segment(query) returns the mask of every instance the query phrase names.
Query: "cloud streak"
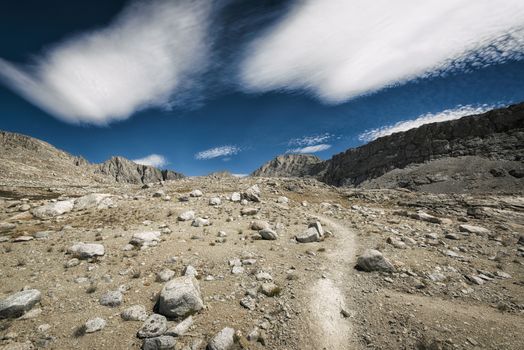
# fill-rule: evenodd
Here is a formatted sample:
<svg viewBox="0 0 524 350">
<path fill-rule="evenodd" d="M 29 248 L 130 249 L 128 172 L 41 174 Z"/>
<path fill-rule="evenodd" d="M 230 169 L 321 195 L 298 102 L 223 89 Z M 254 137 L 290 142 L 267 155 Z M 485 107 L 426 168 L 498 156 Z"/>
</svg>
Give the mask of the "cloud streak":
<svg viewBox="0 0 524 350">
<path fill-rule="evenodd" d="M 41 56 L 31 66 L 21 66 L 0 59 L 0 79 L 31 102 L 65 122 L 104 125 L 114 121 L 126 119 L 135 112 L 149 107 L 170 108 L 179 98 L 192 89 L 198 75 L 207 69 L 210 53 L 209 32 L 211 5 L 208 0 L 185 1 L 153 0 L 149 1 L 136 1 L 126 8 L 108 27 L 79 35 L 56 45 Z"/>
<path fill-rule="evenodd" d="M 322 143 L 334 137 L 335 136 L 329 133 L 324 133 L 322 134 L 310 136 L 306 136 L 299 138 L 291 139 L 288 143 L 289 146 L 309 146 Z"/>
<path fill-rule="evenodd" d="M 327 149 L 331 148 L 331 144 L 317 144 L 319 145 L 315 145 L 297 148 L 291 149 L 290 149 L 285 153 L 293 153 L 306 154 L 315 153 L 327 150 Z"/>
<path fill-rule="evenodd" d="M 225 146 L 216 147 L 206 150 L 199 152 L 195 155 L 195 159 L 200 160 L 207 160 L 222 157 L 227 157 L 238 154 L 242 150 L 238 147 L 233 145 L 223 145 Z"/>
<path fill-rule="evenodd" d="M 411 120 L 400 121 L 392 125 L 384 126 L 379 128 L 368 130 L 362 133 L 358 137 L 360 141 L 369 142 L 381 137 L 390 135 L 394 133 L 406 131 L 415 128 L 419 127 L 422 125 L 431 123 L 447 121 L 461 118 L 465 116 L 481 114 L 498 107 L 494 105 L 490 105 L 474 106 L 468 105 L 466 106 L 460 106 L 454 109 L 445 110 L 439 113 L 433 114 L 431 113 L 425 114 L 415 119 Z"/>
<path fill-rule="evenodd" d="M 424 0 L 377 0 L 373 1 L 359 0 L 306 0 L 297 2 L 291 12 L 279 23 L 253 42 L 246 50 L 245 58 L 240 71 L 241 86 L 245 91 L 258 93 L 274 90 L 306 90 L 329 103 L 339 103 L 360 95 L 365 94 L 419 77 L 425 77 L 467 67 L 481 66 L 521 57 L 524 50 L 524 0 Z"/>
<path fill-rule="evenodd" d="M 138 164 L 155 167 L 159 168 L 164 166 L 168 164 L 168 163 L 167 159 L 163 156 L 158 154 L 152 154 L 145 157 L 137 159 L 131 160 L 134 162 Z"/>
</svg>

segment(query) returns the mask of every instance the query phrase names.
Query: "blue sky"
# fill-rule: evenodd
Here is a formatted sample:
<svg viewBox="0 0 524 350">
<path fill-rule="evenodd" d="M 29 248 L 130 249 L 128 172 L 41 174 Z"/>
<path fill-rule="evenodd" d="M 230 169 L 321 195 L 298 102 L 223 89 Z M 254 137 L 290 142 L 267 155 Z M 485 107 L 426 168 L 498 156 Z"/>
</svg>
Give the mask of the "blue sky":
<svg viewBox="0 0 524 350">
<path fill-rule="evenodd" d="M 225 1 L 213 7 L 198 1 L 153 1 L 144 8 L 126 1 L 85 2 L 52 0 L 44 3 L 40 1 L 21 1 L 0 4 L 0 77 L 0 129 L 31 135 L 93 162 L 100 162 L 116 154 L 136 160 L 156 153 L 164 158 L 163 168 L 175 169 L 189 175 L 200 175 L 219 170 L 229 170 L 234 173 L 249 173 L 274 156 L 288 152 L 313 152 L 324 159 L 379 136 L 432 121 L 445 120 L 524 100 L 523 18 L 524 8 L 518 1 L 504 0 L 494 10 L 485 0 L 473 5 L 460 1 L 428 1 L 426 5 L 412 8 L 413 13 L 443 14 L 412 27 L 402 27 L 405 8 L 395 8 L 388 12 L 392 18 L 379 18 L 374 9 L 359 15 L 342 0 L 319 2 L 270 1 L 258 7 L 255 1 Z M 358 34 L 347 21 L 370 15 L 366 22 L 378 21 Z M 493 14 L 493 24 L 483 16 L 486 12 Z M 381 29 L 384 23 L 390 23 L 391 28 Z M 412 0 L 402 0 L 408 6 Z"/>
</svg>

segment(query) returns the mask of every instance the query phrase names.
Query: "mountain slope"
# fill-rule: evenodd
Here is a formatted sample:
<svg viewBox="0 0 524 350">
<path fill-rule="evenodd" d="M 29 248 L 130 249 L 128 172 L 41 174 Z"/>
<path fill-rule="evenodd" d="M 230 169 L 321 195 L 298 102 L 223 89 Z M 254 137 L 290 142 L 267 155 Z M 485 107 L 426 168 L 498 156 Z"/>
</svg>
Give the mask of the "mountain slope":
<svg viewBox="0 0 524 350">
<path fill-rule="evenodd" d="M 524 103 L 505 108 L 491 111 L 481 115 L 469 116 L 446 122 L 427 124 L 417 128 L 383 137 L 357 148 L 353 148 L 334 156 L 325 162 L 309 163 L 279 161 L 281 156 L 266 164 L 252 174 L 256 176 L 312 176 L 328 184 L 338 186 L 381 188 L 405 187 L 438 192 L 475 189 L 480 191 L 487 190 L 522 190 L 524 186 L 522 178 L 524 154 Z M 454 185 L 444 186 L 443 182 L 453 181 Z"/>
<path fill-rule="evenodd" d="M 75 186 L 82 186 L 117 182 L 134 183 L 138 184 L 143 183 L 178 179 L 184 175 L 168 170 L 161 170 L 148 166 L 140 165 L 121 157 L 114 157 L 101 164 L 91 164 L 83 158 L 75 156 L 58 149 L 46 142 L 22 134 L 0 131 L 0 185 L 19 186 L 56 186 L 60 185 Z"/>
<path fill-rule="evenodd" d="M 312 173 L 316 173 L 316 167 L 323 162 L 322 160 L 316 156 L 307 154 L 285 154 L 277 157 L 263 165 L 252 173 L 252 176 L 269 177 L 298 177 L 307 176 Z"/>
</svg>

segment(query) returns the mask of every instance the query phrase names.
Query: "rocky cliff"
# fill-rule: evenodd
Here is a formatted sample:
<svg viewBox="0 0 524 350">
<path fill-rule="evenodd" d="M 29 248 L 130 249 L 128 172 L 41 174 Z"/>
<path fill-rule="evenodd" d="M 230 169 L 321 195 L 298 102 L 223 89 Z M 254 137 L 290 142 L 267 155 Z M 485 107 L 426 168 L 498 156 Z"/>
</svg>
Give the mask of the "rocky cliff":
<svg viewBox="0 0 524 350">
<path fill-rule="evenodd" d="M 317 156 L 305 154 L 286 154 L 277 157 L 263 165 L 252 173 L 252 176 L 275 177 L 299 177 L 306 176 L 317 173 L 316 167 L 323 162 Z"/>
<path fill-rule="evenodd" d="M 417 164 L 448 157 L 454 158 L 468 156 L 473 156 L 495 160 L 501 160 L 521 162 L 524 158 L 524 103 L 506 108 L 491 111 L 481 115 L 464 117 L 460 119 L 444 122 L 427 124 L 417 128 L 383 137 L 360 147 L 348 150 L 334 156 L 328 161 L 320 179 L 328 184 L 340 186 L 356 186 L 367 180 L 379 177 L 394 169 L 401 169 L 412 164 Z"/>
<path fill-rule="evenodd" d="M 476 186 L 468 183 L 477 181 L 478 188 L 496 187 L 501 190 L 506 186 L 523 188 L 522 180 L 524 153 L 524 103 L 505 108 L 491 111 L 481 115 L 470 116 L 451 121 L 427 124 L 417 128 L 383 137 L 357 148 L 350 149 L 323 162 L 315 156 L 291 155 L 279 156 L 254 172 L 253 176 L 273 176 L 277 177 L 298 176 L 312 176 L 328 184 L 337 186 L 398 187 L 406 187 L 416 189 L 431 190 L 431 184 L 453 180 L 454 184 L 439 187 L 436 191 L 447 189 L 454 191 L 467 185 Z M 386 175 L 390 174 L 382 181 L 372 181 Z"/>
<path fill-rule="evenodd" d="M 154 167 L 138 164 L 122 157 L 112 157 L 112 158 L 103 163 L 98 165 L 96 172 L 99 173 L 111 176 L 118 182 L 131 183 L 137 184 L 179 179 L 184 177 L 182 174 L 168 170 L 161 170 Z"/>
</svg>

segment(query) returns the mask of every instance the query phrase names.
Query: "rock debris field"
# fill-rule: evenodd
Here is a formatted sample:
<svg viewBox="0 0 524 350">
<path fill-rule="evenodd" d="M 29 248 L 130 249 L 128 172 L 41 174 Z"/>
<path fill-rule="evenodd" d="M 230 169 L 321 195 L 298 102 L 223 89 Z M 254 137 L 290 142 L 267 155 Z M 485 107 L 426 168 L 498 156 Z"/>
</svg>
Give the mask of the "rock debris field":
<svg viewBox="0 0 524 350">
<path fill-rule="evenodd" d="M 0 349 L 182 349 L 186 350 L 279 349 L 524 349 L 524 199 L 523 195 L 429 194 L 404 190 L 359 190 L 332 187 L 311 179 L 283 178 L 241 178 L 209 176 L 138 185 L 115 184 L 84 187 L 22 188 L 13 187 L 0 198 Z"/>
</svg>

